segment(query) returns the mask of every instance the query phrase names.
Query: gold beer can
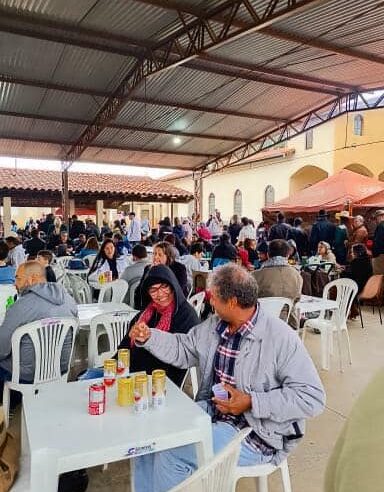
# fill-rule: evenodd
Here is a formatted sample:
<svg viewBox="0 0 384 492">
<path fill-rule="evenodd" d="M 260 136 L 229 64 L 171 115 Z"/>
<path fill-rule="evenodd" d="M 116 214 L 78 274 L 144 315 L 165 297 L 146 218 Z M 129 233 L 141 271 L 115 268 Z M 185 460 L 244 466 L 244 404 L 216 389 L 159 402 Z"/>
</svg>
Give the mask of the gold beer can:
<svg viewBox="0 0 384 492">
<path fill-rule="evenodd" d="M 121 376 L 125 376 L 129 375 L 130 359 L 130 353 L 129 349 L 119 349 L 118 352 L 117 373 L 117 374 Z"/>
<path fill-rule="evenodd" d="M 135 377 L 134 390 L 134 408 L 136 413 L 142 413 L 148 410 L 149 405 L 148 392 L 148 376 L 145 374 L 139 374 Z"/>
<path fill-rule="evenodd" d="M 108 387 L 112 386 L 115 382 L 116 378 L 117 366 L 117 361 L 114 359 L 106 359 L 104 362 L 104 384 Z"/>
<path fill-rule="evenodd" d="M 129 377 L 127 378 L 119 378 L 117 381 L 117 401 L 118 405 L 123 406 L 128 406 L 133 404 L 133 379 Z"/>
<path fill-rule="evenodd" d="M 155 409 L 159 409 L 165 406 L 166 390 L 166 371 L 159 369 L 152 372 L 152 404 Z"/>
</svg>

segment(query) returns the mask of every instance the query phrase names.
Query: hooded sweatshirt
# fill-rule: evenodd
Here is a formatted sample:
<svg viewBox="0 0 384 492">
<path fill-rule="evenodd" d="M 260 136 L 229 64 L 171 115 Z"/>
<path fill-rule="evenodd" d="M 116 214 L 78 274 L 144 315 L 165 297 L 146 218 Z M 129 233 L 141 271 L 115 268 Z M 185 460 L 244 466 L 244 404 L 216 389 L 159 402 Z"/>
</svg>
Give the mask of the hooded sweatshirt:
<svg viewBox="0 0 384 492">
<path fill-rule="evenodd" d="M 199 323 L 198 317 L 193 307 L 189 304 L 184 295 L 179 283 L 171 269 L 167 266 L 163 265 L 158 265 L 151 268 L 142 285 L 142 293 L 144 300 L 144 305 L 147 306 L 151 300 L 148 291 L 151 286 L 155 284 L 164 283 L 170 285 L 174 293 L 175 301 L 175 310 L 172 317 L 169 333 L 187 333 L 191 328 Z M 130 361 L 130 371 L 135 372 L 146 371 L 148 375 L 155 369 L 164 369 L 171 380 L 180 387 L 186 371 L 183 369 L 179 369 L 163 362 L 158 359 L 143 348 L 135 346 L 131 347 L 128 334 L 123 339 L 118 348 L 131 348 Z M 149 328 L 156 327 L 161 315 L 155 312 L 148 323 Z M 138 320 L 143 311 L 142 311 L 131 321 L 128 333 L 132 327 Z"/>
<path fill-rule="evenodd" d="M 14 332 L 17 328 L 31 322 L 48 318 L 77 317 L 78 311 L 77 306 L 74 300 L 65 290 L 60 284 L 50 283 L 40 283 L 27 288 L 20 292 L 18 300 L 7 310 L 4 320 L 0 328 L 0 367 L 11 373 L 12 369 L 11 339 Z M 20 380 L 27 382 L 32 382 L 34 377 L 35 363 L 35 355 L 33 345 L 30 337 L 26 335 L 21 339 L 20 362 Z M 64 373 L 68 367 L 71 349 L 72 339 L 72 334 L 69 332 L 64 342 L 63 349 L 61 356 L 61 369 Z"/>
</svg>

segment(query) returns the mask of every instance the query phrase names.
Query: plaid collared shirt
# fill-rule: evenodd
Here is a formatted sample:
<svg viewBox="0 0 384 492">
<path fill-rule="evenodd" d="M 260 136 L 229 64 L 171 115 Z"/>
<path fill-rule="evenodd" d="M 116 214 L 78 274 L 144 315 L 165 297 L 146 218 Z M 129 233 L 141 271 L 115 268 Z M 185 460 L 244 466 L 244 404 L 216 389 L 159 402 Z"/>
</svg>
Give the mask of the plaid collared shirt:
<svg viewBox="0 0 384 492">
<path fill-rule="evenodd" d="M 226 322 L 220 321 L 216 329 L 221 338 L 221 341 L 217 348 L 215 357 L 214 370 L 214 383 L 226 383 L 236 387 L 234 375 L 234 369 L 237 358 L 240 352 L 240 348 L 243 338 L 249 334 L 256 326 L 258 314 L 258 307 L 251 318 L 244 323 L 235 333 L 231 334 Z M 267 456 L 274 454 L 275 449 L 266 444 L 253 430 L 248 436 L 245 441 L 251 448 Z M 240 430 L 249 426 L 248 422 L 243 414 L 237 416 L 229 414 L 222 414 L 215 409 L 214 419 L 227 422 Z"/>
</svg>

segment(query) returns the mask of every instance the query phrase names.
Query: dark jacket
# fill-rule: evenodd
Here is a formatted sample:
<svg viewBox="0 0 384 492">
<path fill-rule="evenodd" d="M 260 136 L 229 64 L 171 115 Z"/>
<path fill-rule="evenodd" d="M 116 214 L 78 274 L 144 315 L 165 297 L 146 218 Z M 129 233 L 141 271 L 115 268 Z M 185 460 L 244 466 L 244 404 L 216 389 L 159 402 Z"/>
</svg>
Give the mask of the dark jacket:
<svg viewBox="0 0 384 492">
<path fill-rule="evenodd" d="M 228 232 L 231 237 L 231 243 L 235 245 L 237 243 L 237 239 L 239 235 L 240 231 L 242 227 L 241 224 L 235 223 L 231 224 L 230 224 L 228 228 Z"/>
<path fill-rule="evenodd" d="M 57 279 L 55 273 L 53 269 L 50 265 L 46 266 L 45 269 L 47 282 L 57 282 Z"/>
<path fill-rule="evenodd" d="M 185 232 L 182 226 L 183 225 L 173 226 L 173 234 L 179 238 L 181 242 L 185 235 Z"/>
<path fill-rule="evenodd" d="M 349 278 L 353 280 L 357 283 L 358 287 L 358 293 L 361 293 L 364 287 L 368 280 L 373 274 L 372 266 L 370 256 L 365 256 L 367 257 L 354 258 L 348 266 L 342 276 Z"/>
<path fill-rule="evenodd" d="M 384 254 L 384 222 L 380 222 L 377 226 L 375 230 L 373 242 L 372 255 L 374 258 L 382 254 Z"/>
<path fill-rule="evenodd" d="M 332 248 L 334 244 L 336 226 L 324 217 L 322 217 L 317 219 L 317 221 L 312 227 L 310 238 L 310 246 L 311 254 L 317 254 L 317 249 L 319 241 L 324 241 L 330 244 Z"/>
<path fill-rule="evenodd" d="M 291 228 L 287 223 L 283 222 L 279 222 L 275 224 L 270 228 L 268 239 L 270 241 L 277 239 L 287 239 L 287 236 L 288 232 Z"/>
<path fill-rule="evenodd" d="M 72 239 L 78 238 L 80 234 L 84 234 L 85 232 L 85 225 L 83 221 L 79 220 L 74 220 L 71 225 L 69 233 L 69 237 Z"/>
<path fill-rule="evenodd" d="M 178 261 L 174 261 L 169 267 L 171 269 L 177 280 L 185 297 L 187 297 L 189 292 L 187 274 L 186 267 Z M 143 310 L 146 306 L 148 301 L 143 294 L 142 288 L 145 280 L 151 269 L 151 268 L 155 268 L 151 265 L 149 265 L 144 269 L 144 273 L 141 279 L 140 283 L 136 289 L 134 295 L 134 308 L 138 310 Z"/>
<path fill-rule="evenodd" d="M 188 333 L 191 328 L 200 322 L 194 309 L 187 301 L 175 276 L 169 267 L 162 265 L 151 267 L 142 285 L 143 297 L 146 306 L 151 301 L 148 291 L 149 287 L 156 283 L 165 283 L 171 286 L 174 292 L 176 305 L 174 315 L 173 313 L 170 329 L 170 333 Z M 130 372 L 146 371 L 148 375 L 155 369 L 164 369 L 171 380 L 180 387 L 185 374 L 185 370 L 176 368 L 161 361 L 144 349 L 136 346 L 131 347 L 128 335 L 120 343 L 119 348 L 130 348 Z M 155 313 L 147 324 L 151 328 L 155 328 L 160 318 L 159 314 Z M 136 317 L 131 322 L 129 330 L 135 324 L 142 313 L 138 313 Z"/>
<path fill-rule="evenodd" d="M 29 256 L 37 256 L 37 253 L 41 250 L 47 249 L 46 248 L 46 242 L 38 238 L 33 238 L 26 241 L 25 241 L 24 245 L 23 245 L 26 252 Z"/>
<path fill-rule="evenodd" d="M 287 240 L 291 239 L 295 241 L 297 247 L 297 251 L 300 257 L 305 256 L 309 256 L 309 242 L 307 233 L 301 229 L 296 227 L 292 227 L 288 232 L 287 236 Z"/>
<path fill-rule="evenodd" d="M 231 260 L 231 261 L 236 259 L 238 255 L 237 251 L 235 247 L 232 243 L 228 242 L 224 242 L 226 243 L 219 243 L 214 249 L 212 255 L 212 263 L 215 258 L 221 258 Z"/>
</svg>

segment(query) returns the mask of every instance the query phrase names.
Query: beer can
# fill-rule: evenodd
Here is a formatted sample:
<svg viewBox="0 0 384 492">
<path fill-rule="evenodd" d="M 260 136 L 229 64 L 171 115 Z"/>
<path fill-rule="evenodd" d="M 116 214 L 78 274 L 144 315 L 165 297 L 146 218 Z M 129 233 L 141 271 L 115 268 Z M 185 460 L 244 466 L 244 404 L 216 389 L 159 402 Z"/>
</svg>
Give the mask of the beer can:
<svg viewBox="0 0 384 492">
<path fill-rule="evenodd" d="M 104 273 L 101 273 L 98 277 L 98 281 L 100 285 L 101 283 L 101 285 L 105 283 L 105 278 Z"/>
<path fill-rule="evenodd" d="M 104 272 L 104 280 L 106 283 L 111 282 L 112 282 L 112 271 L 109 270 L 109 271 Z"/>
<path fill-rule="evenodd" d="M 135 377 L 134 390 L 134 408 L 136 413 L 142 413 L 148 410 L 149 405 L 148 392 L 148 376 L 145 374 L 140 374 Z"/>
<path fill-rule="evenodd" d="M 104 383 L 94 383 L 89 388 L 89 394 L 88 413 L 91 415 L 102 415 L 105 411 L 106 395 L 106 391 Z"/>
<path fill-rule="evenodd" d="M 122 375 L 124 376 L 129 375 L 130 357 L 130 353 L 129 349 L 119 349 L 118 352 L 117 373 L 118 375 Z"/>
<path fill-rule="evenodd" d="M 104 362 L 104 384 L 108 387 L 112 386 L 115 382 L 116 378 L 117 366 L 117 361 L 114 359 L 106 359 Z"/>
<path fill-rule="evenodd" d="M 130 377 L 126 378 L 119 378 L 117 381 L 117 401 L 118 405 L 123 406 L 128 406 L 133 404 L 133 394 L 134 390 L 133 385 L 133 379 Z"/>
<path fill-rule="evenodd" d="M 166 390 L 166 371 L 159 369 L 152 372 L 152 404 L 155 409 L 159 409 L 165 406 Z"/>
</svg>

